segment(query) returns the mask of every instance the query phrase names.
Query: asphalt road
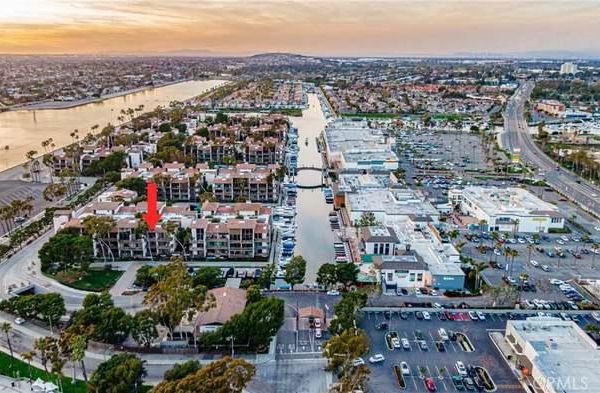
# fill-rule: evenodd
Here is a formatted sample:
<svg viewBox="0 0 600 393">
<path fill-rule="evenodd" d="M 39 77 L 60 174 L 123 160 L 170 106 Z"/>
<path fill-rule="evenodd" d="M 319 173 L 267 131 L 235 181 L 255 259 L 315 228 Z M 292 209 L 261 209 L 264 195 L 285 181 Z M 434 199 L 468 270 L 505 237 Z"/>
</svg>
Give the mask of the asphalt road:
<svg viewBox="0 0 600 393">
<path fill-rule="evenodd" d="M 520 155 L 523 162 L 538 169 L 547 183 L 582 207 L 600 217 L 600 189 L 593 186 L 575 174 L 561 167 L 543 152 L 534 142 L 529 132 L 523 113 L 525 104 L 529 98 L 534 86 L 534 82 L 526 82 L 520 86 L 508 102 L 504 114 L 504 126 L 505 132 L 502 136 L 504 147 L 511 150 L 520 147 Z"/>
</svg>

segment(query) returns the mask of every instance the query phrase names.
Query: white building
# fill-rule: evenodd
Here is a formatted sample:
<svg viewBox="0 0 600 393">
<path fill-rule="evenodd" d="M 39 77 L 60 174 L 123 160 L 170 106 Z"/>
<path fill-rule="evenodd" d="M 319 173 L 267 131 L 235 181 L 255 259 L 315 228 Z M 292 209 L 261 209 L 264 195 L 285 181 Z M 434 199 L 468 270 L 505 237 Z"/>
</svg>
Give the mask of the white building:
<svg viewBox="0 0 600 393">
<path fill-rule="evenodd" d="M 578 72 L 578 68 L 577 65 L 571 62 L 566 62 L 561 65 L 560 71 L 560 75 L 574 75 Z"/>
<path fill-rule="evenodd" d="M 470 186 L 463 189 L 450 189 L 448 193 L 449 199 L 453 205 L 458 206 L 462 212 L 475 218 L 484 225 L 484 230 L 506 232 L 519 232 L 526 233 L 547 232 L 551 229 L 559 229 L 564 227 L 564 219 L 555 206 L 542 200 L 525 189 L 511 187 L 507 188 Z"/>
<path fill-rule="evenodd" d="M 562 393 L 567 392 L 590 393 L 597 393 L 600 389 L 598 385 L 598 377 L 600 373 L 600 353 L 596 344 L 575 322 L 546 317 L 544 318 L 531 318 L 521 321 L 508 321 L 505 336 L 506 341 L 516 355 L 516 363 L 527 383 L 533 387 L 536 393 Z"/>
<path fill-rule="evenodd" d="M 366 189 L 352 193 L 346 193 L 345 198 L 346 209 L 352 223 L 356 223 L 365 213 L 373 213 L 378 222 L 385 224 L 388 219 L 399 216 L 408 217 L 423 217 L 429 221 L 438 222 L 439 218 L 439 212 L 433 206 L 420 192 L 410 189 Z"/>
<path fill-rule="evenodd" d="M 388 256 L 374 256 L 373 263 L 379 271 L 379 275 L 378 280 L 381 284 L 384 291 L 389 290 L 396 290 L 400 288 L 422 288 L 431 285 L 431 275 L 428 270 L 428 266 L 419 255 L 413 252 L 407 252 L 402 255 Z"/>
<path fill-rule="evenodd" d="M 328 163 L 331 167 L 346 170 L 373 170 L 386 171 L 398 169 L 398 157 L 392 150 L 390 142 L 384 130 L 370 127 L 367 121 L 361 121 L 341 119 L 330 122 L 323 132 Z"/>
<path fill-rule="evenodd" d="M 361 236 L 361 244 L 363 253 L 375 255 L 394 255 L 399 245 L 399 240 L 394 231 L 391 227 L 379 226 L 372 226 L 368 227 L 364 227 Z"/>
</svg>

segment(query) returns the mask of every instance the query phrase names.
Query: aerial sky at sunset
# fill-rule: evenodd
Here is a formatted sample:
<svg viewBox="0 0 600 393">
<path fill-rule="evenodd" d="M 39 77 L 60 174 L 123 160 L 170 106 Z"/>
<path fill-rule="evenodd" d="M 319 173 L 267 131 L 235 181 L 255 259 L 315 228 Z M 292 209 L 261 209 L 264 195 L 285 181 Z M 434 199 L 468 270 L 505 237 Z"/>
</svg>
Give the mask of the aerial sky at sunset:
<svg viewBox="0 0 600 393">
<path fill-rule="evenodd" d="M 0 53 L 134 53 L 188 51 L 205 51 L 217 54 L 250 54 L 264 52 L 281 51 L 318 55 L 445 55 L 459 52 L 514 53 L 535 50 L 564 50 L 600 54 L 600 0 L 437 0 L 375 0 L 60 0 L 0 0 Z"/>
</svg>

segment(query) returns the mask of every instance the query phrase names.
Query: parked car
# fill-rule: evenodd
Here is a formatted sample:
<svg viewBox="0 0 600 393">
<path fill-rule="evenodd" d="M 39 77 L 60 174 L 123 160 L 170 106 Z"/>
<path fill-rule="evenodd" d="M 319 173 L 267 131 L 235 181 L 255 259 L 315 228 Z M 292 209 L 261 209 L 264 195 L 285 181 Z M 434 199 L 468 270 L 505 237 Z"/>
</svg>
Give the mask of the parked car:
<svg viewBox="0 0 600 393">
<path fill-rule="evenodd" d="M 437 389 L 433 378 L 429 377 L 425 379 L 425 385 L 428 391 L 431 392 L 436 392 Z"/>
<path fill-rule="evenodd" d="M 328 292 L 327 290 L 327 295 L 334 296 L 339 296 L 340 294 L 341 293 L 337 290 L 329 290 Z"/>
<path fill-rule="evenodd" d="M 369 362 L 373 364 L 380 363 L 385 361 L 385 357 L 381 354 L 376 354 L 370 357 L 369 358 Z"/>
<path fill-rule="evenodd" d="M 407 363 L 408 362 L 403 361 L 400 363 L 400 367 L 403 375 L 411 375 L 410 368 Z"/>
<path fill-rule="evenodd" d="M 395 337 L 394 336 L 391 340 L 392 346 L 395 348 L 400 348 L 401 346 L 401 344 L 399 338 Z"/>
<path fill-rule="evenodd" d="M 479 320 L 478 319 L 477 313 L 473 311 L 469 311 L 468 314 L 471 320 L 475 321 Z"/>
<path fill-rule="evenodd" d="M 483 312 L 479 311 L 477 313 L 478 319 L 483 321 L 484 320 L 486 319 L 485 314 Z"/>
<path fill-rule="evenodd" d="M 25 319 L 21 318 L 22 317 L 17 317 L 16 319 L 15 317 L 14 323 L 18 325 L 21 325 L 25 323 L 26 322 Z"/>
<path fill-rule="evenodd" d="M 409 341 L 407 338 L 402 338 L 401 341 L 402 346 L 404 350 L 410 350 L 411 348 Z"/>
<path fill-rule="evenodd" d="M 423 319 L 426 320 L 431 320 L 431 316 L 429 312 L 425 311 L 423 311 Z"/>
<path fill-rule="evenodd" d="M 420 347 L 422 351 L 428 351 L 428 349 L 429 349 L 427 344 L 425 340 L 420 340 L 419 343 L 419 347 Z"/>
<path fill-rule="evenodd" d="M 459 374 L 460 375 L 464 377 L 468 376 L 468 373 L 466 368 L 463 362 L 461 361 L 456 361 L 455 365 L 456 369 Z"/>
<path fill-rule="evenodd" d="M 365 362 L 363 358 L 359 357 L 359 358 L 354 359 L 352 363 L 354 367 L 359 367 L 357 366 L 365 365 Z"/>
</svg>

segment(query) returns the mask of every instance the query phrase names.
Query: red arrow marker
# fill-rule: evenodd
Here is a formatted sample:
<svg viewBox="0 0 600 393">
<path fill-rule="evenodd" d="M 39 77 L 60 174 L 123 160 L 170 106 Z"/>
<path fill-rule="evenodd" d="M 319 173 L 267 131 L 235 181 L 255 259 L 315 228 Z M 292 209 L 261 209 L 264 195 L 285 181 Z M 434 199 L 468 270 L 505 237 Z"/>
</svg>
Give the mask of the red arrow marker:
<svg viewBox="0 0 600 393">
<path fill-rule="evenodd" d="M 157 224 L 161 217 L 161 215 L 158 211 L 157 206 L 157 187 L 156 183 L 152 182 L 147 182 L 147 213 L 143 214 L 143 217 L 146 222 L 148 226 L 149 230 L 154 230 Z"/>
</svg>

